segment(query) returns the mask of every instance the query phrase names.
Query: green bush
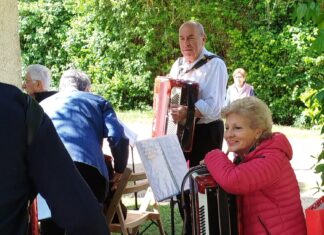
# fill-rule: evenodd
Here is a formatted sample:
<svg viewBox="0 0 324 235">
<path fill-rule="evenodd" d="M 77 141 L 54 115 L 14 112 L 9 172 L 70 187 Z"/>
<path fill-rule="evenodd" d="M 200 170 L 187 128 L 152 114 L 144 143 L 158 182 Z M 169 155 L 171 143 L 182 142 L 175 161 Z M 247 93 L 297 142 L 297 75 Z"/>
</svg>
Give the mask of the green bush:
<svg viewBox="0 0 324 235">
<path fill-rule="evenodd" d="M 309 91 L 318 91 L 323 82 L 323 59 L 318 52 L 310 50 L 311 45 L 319 31 L 314 27 L 315 23 L 311 21 L 304 25 L 293 21 L 297 0 L 287 1 L 252 1 L 248 0 L 234 1 L 191 1 L 173 0 L 168 1 L 134 0 L 39 0 L 32 1 L 20 0 L 19 6 L 20 18 L 20 30 L 23 66 L 33 63 L 41 63 L 51 68 L 55 86 L 63 70 L 73 67 L 83 70 L 91 77 L 93 91 L 104 96 L 118 109 L 150 109 L 152 104 L 152 95 L 154 78 L 159 75 L 166 75 L 175 59 L 181 55 L 178 46 L 178 28 L 185 20 L 194 19 L 200 21 L 205 27 L 208 39 L 206 45 L 207 49 L 216 53 L 225 59 L 230 75 L 236 67 L 243 67 L 248 71 L 249 81 L 255 87 L 257 95 L 271 107 L 275 123 L 290 125 L 295 123 L 310 126 L 316 124 L 316 104 L 307 102 Z"/>
<path fill-rule="evenodd" d="M 61 1 L 20 1 L 19 4 L 20 28 L 19 32 L 20 36 L 20 42 L 22 53 L 22 63 L 24 68 L 30 64 L 37 63 L 45 65 L 51 69 L 54 80 L 54 85 L 56 85 L 61 71 L 65 69 L 68 62 L 68 54 L 62 47 L 62 43 L 67 39 L 67 31 L 69 27 L 69 22 L 73 15 L 69 14 Z"/>
<path fill-rule="evenodd" d="M 286 25 L 279 34 L 275 31 L 267 30 L 266 26 L 255 29 L 251 29 L 244 33 L 234 30 L 230 32 L 232 45 L 228 56 L 235 60 L 229 67 L 231 71 L 238 67 L 242 67 L 247 69 L 248 73 L 248 81 L 254 86 L 257 96 L 265 101 L 270 107 L 272 111 L 274 122 L 283 125 L 293 125 L 306 107 L 304 102 L 300 97 L 306 90 L 309 85 L 319 80 L 324 75 L 321 67 L 309 61 L 314 61 L 315 53 L 311 52 L 309 48 L 316 32 L 307 25 L 292 26 Z M 310 124 L 308 119 L 308 125 Z"/>
</svg>

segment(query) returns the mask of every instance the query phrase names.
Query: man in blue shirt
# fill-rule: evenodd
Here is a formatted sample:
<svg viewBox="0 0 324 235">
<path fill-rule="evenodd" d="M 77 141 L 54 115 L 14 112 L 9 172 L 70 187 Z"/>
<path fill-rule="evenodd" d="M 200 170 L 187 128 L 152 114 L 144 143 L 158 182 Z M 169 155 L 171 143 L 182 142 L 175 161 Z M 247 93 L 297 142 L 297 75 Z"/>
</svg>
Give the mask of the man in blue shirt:
<svg viewBox="0 0 324 235">
<path fill-rule="evenodd" d="M 46 200 L 52 212 L 53 218 L 59 226 L 65 229 L 69 235 L 82 235 L 97 234 L 105 235 L 109 234 L 105 219 L 95 198 L 75 167 L 69 155 L 57 134 L 51 121 L 36 102 L 30 97 L 24 94 L 17 87 L 0 83 L 0 138 L 1 148 L 0 157 L 1 161 L 0 168 L 0 234 L 26 235 L 28 220 L 28 202 L 32 201 L 36 194 L 40 193 Z"/>
<path fill-rule="evenodd" d="M 90 80 L 86 74 L 73 68 L 64 72 L 60 80 L 59 91 L 58 93 L 44 100 L 40 103 L 46 113 L 52 120 L 57 132 L 81 174 L 92 190 L 100 203 L 104 202 L 107 192 L 108 181 L 112 180 L 116 187 L 127 164 L 128 156 L 128 140 L 124 134 L 124 130 L 117 117 L 110 103 L 100 96 L 90 93 Z M 102 149 L 103 138 L 107 138 L 114 160 L 115 175 L 113 179 L 109 179 L 106 165 L 104 159 Z M 46 225 L 42 222 L 42 231 Z"/>
</svg>

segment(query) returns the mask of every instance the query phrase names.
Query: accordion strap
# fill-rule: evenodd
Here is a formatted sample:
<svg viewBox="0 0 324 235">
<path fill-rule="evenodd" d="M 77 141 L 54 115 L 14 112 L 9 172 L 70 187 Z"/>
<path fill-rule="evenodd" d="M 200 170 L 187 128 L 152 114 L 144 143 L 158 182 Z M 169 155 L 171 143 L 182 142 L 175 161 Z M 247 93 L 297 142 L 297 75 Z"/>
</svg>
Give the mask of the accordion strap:
<svg viewBox="0 0 324 235">
<path fill-rule="evenodd" d="M 217 58 L 222 59 L 218 56 L 213 54 L 209 55 L 205 55 L 196 63 L 195 63 L 193 67 L 185 71 L 184 74 L 189 72 L 195 69 L 197 69 L 204 65 L 205 64 L 209 61 L 214 58 Z M 179 60 L 179 65 L 180 67 L 183 63 L 183 58 L 182 56 Z M 179 71 L 179 75 L 182 71 L 182 70 L 181 68 Z"/>
</svg>

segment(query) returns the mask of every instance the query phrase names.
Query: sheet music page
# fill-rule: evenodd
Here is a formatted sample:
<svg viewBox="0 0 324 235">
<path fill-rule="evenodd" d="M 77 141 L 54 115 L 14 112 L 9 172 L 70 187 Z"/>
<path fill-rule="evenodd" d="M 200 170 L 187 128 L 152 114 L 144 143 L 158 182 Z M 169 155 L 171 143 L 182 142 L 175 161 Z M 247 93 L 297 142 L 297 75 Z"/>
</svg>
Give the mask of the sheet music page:
<svg viewBox="0 0 324 235">
<path fill-rule="evenodd" d="M 180 146 L 178 139 L 176 135 L 168 135 L 134 142 L 144 166 L 150 185 L 153 191 L 155 197 L 157 201 L 162 201 L 175 195 L 179 194 L 181 189 L 181 185 L 183 178 L 188 171 L 183 153 Z"/>
<path fill-rule="evenodd" d="M 164 153 L 165 160 L 168 162 L 168 165 L 170 169 L 171 175 L 173 176 L 175 183 L 179 189 L 179 193 L 181 190 L 181 186 L 183 179 L 185 175 L 188 171 L 187 164 L 181 147 L 177 135 L 173 134 L 175 135 L 169 135 L 162 137 L 158 137 L 156 138 L 160 145 Z M 189 189 L 189 183 L 187 182 L 185 189 Z"/>
</svg>

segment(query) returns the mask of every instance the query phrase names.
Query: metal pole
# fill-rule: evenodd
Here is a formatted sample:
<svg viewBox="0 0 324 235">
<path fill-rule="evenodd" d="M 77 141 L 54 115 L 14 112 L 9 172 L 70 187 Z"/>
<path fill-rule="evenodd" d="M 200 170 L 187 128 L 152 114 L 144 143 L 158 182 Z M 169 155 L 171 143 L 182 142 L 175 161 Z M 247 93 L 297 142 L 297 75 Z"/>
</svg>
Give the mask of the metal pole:
<svg viewBox="0 0 324 235">
<path fill-rule="evenodd" d="M 133 146 L 130 146 L 131 151 L 132 163 L 132 170 L 134 174 L 135 172 L 135 168 L 134 157 Z M 139 207 L 138 208 L 137 192 L 134 193 L 135 201 L 135 208 L 138 209 Z M 133 183 L 136 184 L 136 182 Z"/>
<path fill-rule="evenodd" d="M 174 235 L 175 234 L 174 221 L 174 209 L 175 201 L 173 200 L 173 196 L 170 201 L 170 209 L 171 217 L 170 215 L 171 223 L 171 235 Z"/>
</svg>

